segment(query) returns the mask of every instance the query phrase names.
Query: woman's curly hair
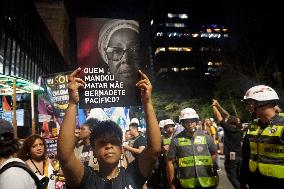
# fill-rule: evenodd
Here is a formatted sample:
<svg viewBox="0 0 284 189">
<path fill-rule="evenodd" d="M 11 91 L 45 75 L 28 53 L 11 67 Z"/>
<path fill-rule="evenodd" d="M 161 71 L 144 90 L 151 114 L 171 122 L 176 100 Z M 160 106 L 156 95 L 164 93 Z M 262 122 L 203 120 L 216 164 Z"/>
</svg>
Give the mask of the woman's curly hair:
<svg viewBox="0 0 284 189">
<path fill-rule="evenodd" d="M 39 135 L 35 134 L 33 135 L 32 135 L 27 138 L 26 138 L 18 155 L 18 158 L 23 159 L 21 160 L 25 161 L 31 158 L 31 149 L 33 145 L 37 138 L 38 139 L 42 140 L 42 141 L 44 145 L 44 153 L 42 157 L 42 160 L 45 160 L 47 157 L 47 150 L 45 140 Z"/>
</svg>

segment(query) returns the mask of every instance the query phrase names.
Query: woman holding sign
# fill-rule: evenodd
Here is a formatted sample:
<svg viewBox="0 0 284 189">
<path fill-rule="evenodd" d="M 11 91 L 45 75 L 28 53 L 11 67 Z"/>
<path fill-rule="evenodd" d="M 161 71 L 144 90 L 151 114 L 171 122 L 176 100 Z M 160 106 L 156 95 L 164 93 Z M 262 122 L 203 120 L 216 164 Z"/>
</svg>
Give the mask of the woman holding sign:
<svg viewBox="0 0 284 189">
<path fill-rule="evenodd" d="M 115 80 L 122 86 L 120 89 L 124 91 L 122 95 L 118 95 L 115 106 L 133 106 L 140 105 L 139 96 L 138 92 L 135 87 L 135 85 L 139 79 L 137 74 L 139 67 L 139 63 L 140 59 L 139 55 L 140 51 L 139 30 L 139 26 L 137 21 L 133 20 L 129 20 L 111 19 L 104 24 L 99 33 L 98 46 L 98 50 L 100 54 L 103 61 L 108 68 L 108 73 L 113 75 Z"/>
<path fill-rule="evenodd" d="M 134 162 L 130 163 L 126 169 L 119 167 L 119 163 L 122 153 L 122 130 L 113 121 L 104 121 L 95 126 L 91 135 L 91 145 L 94 150 L 94 156 L 96 157 L 99 164 L 99 171 L 95 171 L 88 167 L 83 165 L 78 158 L 76 158 L 74 153 L 75 141 L 74 132 L 76 125 L 76 116 L 77 106 L 79 99 L 78 90 L 80 87 L 84 87 L 85 82 L 77 76 L 81 70 L 80 67 L 69 76 L 69 103 L 59 135 L 58 152 L 58 156 L 68 185 L 73 188 L 77 188 L 92 189 L 96 188 L 101 189 L 111 188 L 120 189 L 141 189 L 146 180 L 151 174 L 161 150 L 161 135 L 152 103 L 151 95 L 152 93 L 152 86 L 148 78 L 143 72 L 139 71 L 141 79 L 136 85 L 141 92 L 141 99 L 145 113 L 145 119 L 148 125 L 147 130 L 148 145 L 138 158 Z"/>
</svg>

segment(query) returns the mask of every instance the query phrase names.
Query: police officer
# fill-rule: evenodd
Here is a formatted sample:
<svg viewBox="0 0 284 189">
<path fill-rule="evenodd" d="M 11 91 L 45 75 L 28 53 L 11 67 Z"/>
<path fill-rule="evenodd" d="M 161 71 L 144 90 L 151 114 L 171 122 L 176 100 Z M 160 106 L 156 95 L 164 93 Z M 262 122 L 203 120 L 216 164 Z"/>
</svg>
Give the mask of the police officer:
<svg viewBox="0 0 284 189">
<path fill-rule="evenodd" d="M 214 143 L 213 138 L 203 132 L 199 130 L 196 130 L 196 126 L 199 120 L 199 117 L 195 110 L 191 108 L 186 108 L 181 111 L 180 116 L 180 122 L 184 128 L 184 130 L 172 139 L 167 157 L 167 164 L 168 182 L 171 189 L 178 188 L 215 188 L 218 184 L 218 175 L 216 169 L 213 165 L 216 158 L 217 151 L 217 147 Z M 174 166 L 176 164 L 177 167 L 175 171 Z M 177 178 L 174 176 L 177 175 Z"/>
<path fill-rule="evenodd" d="M 249 189 L 264 188 L 268 188 L 273 189 L 284 188 L 284 122 L 284 117 L 278 115 L 279 102 L 279 98 L 275 90 L 268 86 L 262 85 L 251 87 L 245 94 L 244 99 L 247 111 L 251 114 L 255 121 L 251 123 L 244 139 L 243 148 L 243 162 L 241 172 L 241 183 L 243 189 L 248 183 Z"/>
<path fill-rule="evenodd" d="M 170 119 L 165 119 L 167 120 L 163 120 L 163 123 L 164 133 L 162 137 L 162 150 L 166 156 L 166 152 L 167 153 L 169 149 L 169 145 L 173 136 L 174 132 L 174 129 L 175 125 L 174 121 Z"/>
</svg>

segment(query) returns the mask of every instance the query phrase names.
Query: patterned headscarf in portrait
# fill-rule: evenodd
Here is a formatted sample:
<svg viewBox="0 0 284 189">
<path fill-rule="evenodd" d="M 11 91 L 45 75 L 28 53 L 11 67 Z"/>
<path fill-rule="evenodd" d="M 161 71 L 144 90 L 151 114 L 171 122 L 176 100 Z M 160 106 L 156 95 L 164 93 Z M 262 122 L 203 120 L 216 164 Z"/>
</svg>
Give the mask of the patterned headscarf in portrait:
<svg viewBox="0 0 284 189">
<path fill-rule="evenodd" d="M 139 26 L 137 21 L 131 20 L 125 20 L 113 19 L 105 24 L 101 29 L 99 34 L 98 47 L 99 52 L 104 62 L 108 64 L 108 62 L 105 52 L 104 54 L 104 49 L 106 49 L 108 45 L 109 41 L 111 37 L 114 32 L 120 29 L 129 29 L 133 30 L 138 33 L 139 33 Z"/>
</svg>

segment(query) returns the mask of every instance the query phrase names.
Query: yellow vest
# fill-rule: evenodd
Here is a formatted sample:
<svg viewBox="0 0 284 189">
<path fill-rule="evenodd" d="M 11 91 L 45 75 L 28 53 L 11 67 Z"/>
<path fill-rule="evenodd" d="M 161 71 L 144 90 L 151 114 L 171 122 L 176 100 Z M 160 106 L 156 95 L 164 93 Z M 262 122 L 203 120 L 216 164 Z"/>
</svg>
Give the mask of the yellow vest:
<svg viewBox="0 0 284 189">
<path fill-rule="evenodd" d="M 185 188 L 195 188 L 199 186 L 206 187 L 218 186 L 219 179 L 216 172 L 213 168 L 213 162 L 207 144 L 205 136 L 198 135 L 194 137 L 194 142 L 192 143 L 190 139 L 182 137 L 178 138 L 178 144 L 177 151 L 178 157 L 179 176 L 180 184 Z"/>
<path fill-rule="evenodd" d="M 250 146 L 250 151 L 249 170 L 254 173 L 258 169 L 261 174 L 265 176 L 277 178 L 284 179 L 284 144 L 281 138 L 284 126 L 274 125 L 268 125 L 265 129 L 261 130 L 261 128 L 257 125 L 251 125 L 248 131 L 248 135 Z"/>
</svg>

